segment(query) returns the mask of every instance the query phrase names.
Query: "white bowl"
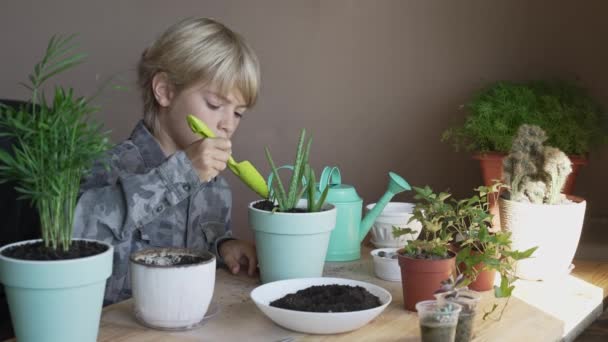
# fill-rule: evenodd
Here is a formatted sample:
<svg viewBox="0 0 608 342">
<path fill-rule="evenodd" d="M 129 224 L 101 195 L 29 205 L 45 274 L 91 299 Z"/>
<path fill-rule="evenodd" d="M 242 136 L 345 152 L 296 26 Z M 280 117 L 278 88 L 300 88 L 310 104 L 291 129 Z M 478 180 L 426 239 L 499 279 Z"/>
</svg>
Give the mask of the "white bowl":
<svg viewBox="0 0 608 342">
<path fill-rule="evenodd" d="M 250 296 L 260 310 L 275 323 L 285 328 L 303 333 L 316 334 L 330 334 L 341 333 L 355 330 L 365 325 L 376 317 L 388 306 L 392 299 L 388 291 L 376 285 L 360 281 L 338 278 L 320 278 L 301 278 L 277 281 L 258 286 L 251 292 Z M 270 306 L 269 303 L 291 293 L 316 285 L 332 285 L 330 284 L 361 286 L 371 293 L 379 298 L 382 305 L 371 309 L 349 312 L 327 313 L 307 312 L 284 309 Z"/>
<path fill-rule="evenodd" d="M 418 221 L 408 222 L 412 216 L 413 209 L 415 205 L 413 203 L 401 202 L 389 202 L 376 219 L 372 227 L 372 237 L 371 241 L 376 247 L 381 248 L 402 247 L 406 245 L 408 240 L 416 240 L 422 229 L 422 224 Z M 403 235 L 398 238 L 393 238 L 392 231 L 393 226 L 404 228 L 409 227 L 417 233 Z M 377 204 L 372 202 L 365 207 L 369 211 Z"/>
<path fill-rule="evenodd" d="M 391 259 L 383 257 L 378 256 L 379 252 L 383 251 L 387 253 L 395 252 L 400 248 L 382 248 L 378 249 L 375 249 L 370 252 L 373 258 L 374 270 L 375 275 L 379 278 L 385 280 L 390 281 L 401 282 L 401 271 L 400 267 L 398 263 L 398 259 Z"/>
</svg>

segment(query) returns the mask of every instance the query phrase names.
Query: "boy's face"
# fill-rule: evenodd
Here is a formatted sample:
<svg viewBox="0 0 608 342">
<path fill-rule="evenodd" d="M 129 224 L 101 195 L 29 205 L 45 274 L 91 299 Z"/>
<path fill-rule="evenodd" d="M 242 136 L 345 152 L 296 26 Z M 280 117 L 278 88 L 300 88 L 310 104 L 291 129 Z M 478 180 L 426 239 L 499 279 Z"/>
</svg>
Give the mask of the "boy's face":
<svg viewBox="0 0 608 342">
<path fill-rule="evenodd" d="M 235 89 L 224 96 L 211 87 L 198 84 L 185 89 L 178 93 L 171 90 L 167 91 L 167 101 L 159 101 L 161 108 L 158 118 L 162 130 L 172 140 L 177 149 L 183 149 L 201 137 L 190 130 L 186 119 L 187 115 L 192 114 L 204 122 L 218 137 L 231 138 L 238 126 L 241 118 L 246 108 L 244 101 L 239 91 Z"/>
</svg>

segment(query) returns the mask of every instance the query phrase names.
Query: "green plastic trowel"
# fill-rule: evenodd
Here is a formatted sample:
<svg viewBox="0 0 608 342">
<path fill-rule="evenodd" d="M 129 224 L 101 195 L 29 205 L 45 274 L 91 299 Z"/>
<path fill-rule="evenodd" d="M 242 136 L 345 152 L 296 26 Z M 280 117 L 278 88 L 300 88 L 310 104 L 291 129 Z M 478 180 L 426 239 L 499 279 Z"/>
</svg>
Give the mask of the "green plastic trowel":
<svg viewBox="0 0 608 342">
<path fill-rule="evenodd" d="M 249 161 L 244 161 L 237 163 L 232 156 L 230 156 L 227 164 L 231 171 L 245 183 L 250 188 L 258 194 L 264 199 L 268 198 L 269 193 L 267 184 L 264 178 Z M 213 138 L 215 135 L 206 125 L 206 124 L 196 117 L 192 115 L 188 115 L 187 118 L 188 123 L 192 131 L 205 137 Z"/>
</svg>

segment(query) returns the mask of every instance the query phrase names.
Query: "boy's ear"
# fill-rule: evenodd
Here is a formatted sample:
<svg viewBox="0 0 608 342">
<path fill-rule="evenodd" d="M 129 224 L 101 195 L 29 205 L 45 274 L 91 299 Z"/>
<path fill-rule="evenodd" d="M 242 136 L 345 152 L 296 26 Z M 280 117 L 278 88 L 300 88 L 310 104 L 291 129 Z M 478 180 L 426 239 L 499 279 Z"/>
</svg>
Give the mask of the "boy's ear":
<svg viewBox="0 0 608 342">
<path fill-rule="evenodd" d="M 167 75 L 165 72 L 161 72 L 154 75 L 152 82 L 152 89 L 156 100 L 158 104 L 162 107 L 167 107 L 170 105 L 174 95 L 174 90 L 172 84 L 171 84 Z"/>
</svg>

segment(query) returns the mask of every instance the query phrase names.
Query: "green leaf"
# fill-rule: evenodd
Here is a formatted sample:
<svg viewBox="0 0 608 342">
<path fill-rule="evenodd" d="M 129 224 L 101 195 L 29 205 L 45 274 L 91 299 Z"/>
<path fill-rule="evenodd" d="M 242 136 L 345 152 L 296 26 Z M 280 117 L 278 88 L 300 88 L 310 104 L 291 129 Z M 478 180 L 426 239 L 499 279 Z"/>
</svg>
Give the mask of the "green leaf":
<svg viewBox="0 0 608 342">
<path fill-rule="evenodd" d="M 508 277 L 502 274 L 501 278 L 501 282 L 500 286 L 495 286 L 495 297 L 498 298 L 503 298 L 510 297 L 514 288 L 515 287 L 510 284 Z"/>
<path fill-rule="evenodd" d="M 305 166 L 305 173 L 307 181 L 306 186 L 308 190 L 308 199 L 307 204 L 308 210 L 309 212 L 313 212 L 315 191 L 316 179 L 314 172 L 308 163 L 306 163 Z"/>
<path fill-rule="evenodd" d="M 294 208 L 297 203 L 298 199 L 296 196 L 298 187 L 301 180 L 302 173 L 304 169 L 303 165 L 308 161 L 303 160 L 305 156 L 304 149 L 304 143 L 306 134 L 305 129 L 302 129 L 298 143 L 297 148 L 296 158 L 292 175 L 288 191 L 287 200 L 287 206 L 290 208 Z"/>
<path fill-rule="evenodd" d="M 272 183 L 274 188 L 274 195 L 276 198 L 281 211 L 285 211 L 291 208 L 287 208 L 287 197 L 278 171 L 268 148 L 266 146 L 265 151 L 267 159 L 271 167 L 274 178 Z"/>
<path fill-rule="evenodd" d="M 513 258 L 515 260 L 520 260 L 528 258 L 530 258 L 534 252 L 539 248 L 537 247 L 533 247 L 529 249 L 522 252 L 518 251 L 503 251 L 503 255 Z"/>
<path fill-rule="evenodd" d="M 327 186 L 326 186 L 321 195 L 319 199 L 315 204 L 315 205 L 313 209 L 314 212 L 317 212 L 321 210 L 324 203 L 328 194 L 329 189 L 329 185 Z"/>
<path fill-rule="evenodd" d="M 414 234 L 418 232 L 408 227 L 402 228 L 401 228 L 397 226 L 392 226 L 392 234 L 394 238 L 400 237 L 400 236 L 408 234 Z"/>
<path fill-rule="evenodd" d="M 65 60 L 63 60 L 49 67 L 50 70 L 45 72 L 45 74 L 40 76 L 39 83 L 43 83 L 44 82 L 53 76 L 62 72 L 79 64 L 81 64 L 86 56 L 85 54 L 77 54 Z"/>
</svg>

